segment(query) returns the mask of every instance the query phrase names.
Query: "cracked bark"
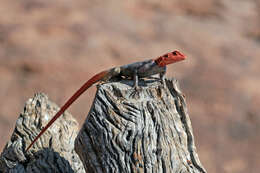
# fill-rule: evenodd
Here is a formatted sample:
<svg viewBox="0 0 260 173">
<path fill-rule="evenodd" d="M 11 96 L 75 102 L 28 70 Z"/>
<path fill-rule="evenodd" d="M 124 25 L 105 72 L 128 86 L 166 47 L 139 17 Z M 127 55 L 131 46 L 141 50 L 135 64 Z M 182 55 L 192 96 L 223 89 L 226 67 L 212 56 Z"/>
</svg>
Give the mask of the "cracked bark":
<svg viewBox="0 0 260 173">
<path fill-rule="evenodd" d="M 191 124 L 188 114 L 184 97 L 179 89 L 177 81 L 173 79 L 166 81 L 166 86 L 162 87 L 161 83 L 155 80 L 140 81 L 141 88 L 137 91 L 133 90 L 132 85 L 132 81 L 126 80 L 99 85 L 93 104 L 85 123 L 82 128 L 75 142 L 76 150 L 82 161 L 80 161 L 78 156 L 74 150 L 74 140 L 77 134 L 77 123 L 70 114 L 66 113 L 53 124 L 36 143 L 28 153 L 25 153 L 25 149 L 56 112 L 59 108 L 55 104 L 51 102 L 45 94 L 36 94 L 33 98 L 28 100 L 16 123 L 14 133 L 1 154 L 0 159 L 0 172 L 81 172 L 125 172 L 168 172 L 175 173 L 206 172 L 200 162 L 195 147 Z"/>
<path fill-rule="evenodd" d="M 69 113 L 65 112 L 42 136 L 31 148 L 28 153 L 25 153 L 25 149 L 32 141 L 40 131 L 54 115 L 59 108 L 52 102 L 48 98 L 45 94 L 39 93 L 32 98 L 28 100 L 16 123 L 14 131 L 10 140 L 6 145 L 0 157 L 0 172 L 9 173 L 35 173 L 46 172 L 69 173 L 84 173 L 85 171 L 82 163 L 74 150 L 74 141 L 78 132 L 78 123 Z"/>
<path fill-rule="evenodd" d="M 86 172 L 102 173 L 105 172 L 147 172 L 162 173 L 160 172 L 183 173 L 189 173 L 206 172 L 199 160 L 195 145 L 191 124 L 187 111 L 185 99 L 178 86 L 178 82 L 174 79 L 166 79 L 166 86 L 164 87 L 157 80 L 140 81 L 141 88 L 137 91 L 132 89 L 133 81 L 125 80 L 103 84 L 98 86 L 98 90 L 90 111 L 85 122 L 78 135 L 75 142 L 75 149 L 83 162 Z"/>
</svg>

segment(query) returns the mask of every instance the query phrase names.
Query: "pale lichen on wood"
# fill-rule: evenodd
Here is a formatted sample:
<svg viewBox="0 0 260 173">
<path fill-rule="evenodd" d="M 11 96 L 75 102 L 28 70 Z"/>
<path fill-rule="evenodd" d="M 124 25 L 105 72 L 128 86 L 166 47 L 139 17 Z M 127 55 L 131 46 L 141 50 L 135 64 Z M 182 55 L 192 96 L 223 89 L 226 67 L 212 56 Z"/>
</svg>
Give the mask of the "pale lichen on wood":
<svg viewBox="0 0 260 173">
<path fill-rule="evenodd" d="M 162 172 L 181 173 L 189 173 L 206 172 L 200 162 L 196 151 L 192 129 L 186 106 L 184 97 L 180 91 L 176 80 L 166 80 L 166 87 L 156 80 L 144 81 L 139 82 L 142 86 L 137 91 L 132 88 L 133 82 L 126 80 L 104 84 L 99 86 L 92 107 L 82 128 L 76 140 L 75 149 L 82 161 L 87 172 L 94 172 L 103 173 L 114 172 L 118 173 L 123 172 L 149 172 L 158 173 Z"/>
</svg>

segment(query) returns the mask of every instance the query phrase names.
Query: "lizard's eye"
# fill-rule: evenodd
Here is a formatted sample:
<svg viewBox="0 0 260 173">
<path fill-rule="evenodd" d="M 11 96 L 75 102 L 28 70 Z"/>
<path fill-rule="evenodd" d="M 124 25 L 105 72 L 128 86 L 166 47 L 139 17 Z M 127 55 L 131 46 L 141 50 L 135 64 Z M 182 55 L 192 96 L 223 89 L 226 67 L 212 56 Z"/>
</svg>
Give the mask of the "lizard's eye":
<svg viewBox="0 0 260 173">
<path fill-rule="evenodd" d="M 171 53 L 176 56 L 177 54 L 177 52 L 175 51 Z"/>
</svg>

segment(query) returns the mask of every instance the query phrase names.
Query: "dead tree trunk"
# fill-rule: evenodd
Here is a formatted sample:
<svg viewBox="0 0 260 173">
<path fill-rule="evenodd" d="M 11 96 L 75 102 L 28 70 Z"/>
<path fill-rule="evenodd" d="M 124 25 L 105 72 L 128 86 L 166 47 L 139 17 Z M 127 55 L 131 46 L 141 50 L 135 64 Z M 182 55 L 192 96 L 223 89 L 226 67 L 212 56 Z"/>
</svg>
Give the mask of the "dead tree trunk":
<svg viewBox="0 0 260 173">
<path fill-rule="evenodd" d="M 38 93 L 33 98 L 28 100 L 25 105 L 24 109 L 18 118 L 11 138 L 6 145 L 0 157 L 0 173 L 38 173 L 45 172 L 52 173 L 50 172 L 61 173 L 84 173 L 85 171 L 83 166 L 78 156 L 74 150 L 74 141 L 78 132 L 78 123 L 69 113 L 65 113 L 50 127 L 26 154 L 25 150 L 35 137 L 54 115 L 57 111 L 59 109 L 55 103 L 51 102 L 45 94 Z"/>
<path fill-rule="evenodd" d="M 151 172 L 156 173 L 164 172 L 175 173 L 206 172 L 202 166 L 197 155 L 190 121 L 187 112 L 186 104 L 183 96 L 180 91 L 176 80 L 166 80 L 166 85 L 164 88 L 159 81 L 140 81 L 141 87 L 136 91 L 132 88 L 133 82 L 126 80 L 104 84 L 99 86 L 97 93 L 88 117 L 79 134 L 76 141 L 76 150 L 82 161 L 87 172 L 101 173 L 112 172 L 124 173 L 131 172 Z M 0 157 L 0 172 L 15 172 L 19 173 L 36 172 L 84 172 L 82 164 L 75 152 L 73 148 L 73 144 L 77 131 L 77 123 L 70 114 L 66 113 L 54 123 L 52 127 L 40 138 L 29 152 L 25 154 L 25 149 L 33 139 L 52 117 L 59 108 L 49 100 L 45 94 L 36 94 L 34 98 L 29 100 L 26 104 L 24 110 L 20 115 L 16 123 L 15 129 L 10 141 L 7 144 Z"/>
<path fill-rule="evenodd" d="M 100 85 L 91 109 L 83 126 L 75 142 L 75 150 L 79 155 L 84 165 L 86 172 L 103 173 L 130 173 L 134 172 L 169 173 L 191 173 L 206 172 L 199 160 L 194 143 L 194 139 L 190 120 L 187 111 L 185 100 L 183 95 L 179 89 L 177 81 L 173 79 L 166 81 L 166 86 L 164 87 L 156 80 L 152 81 L 140 82 L 143 86 L 136 91 L 132 87 L 133 83 L 127 80 Z"/>
</svg>

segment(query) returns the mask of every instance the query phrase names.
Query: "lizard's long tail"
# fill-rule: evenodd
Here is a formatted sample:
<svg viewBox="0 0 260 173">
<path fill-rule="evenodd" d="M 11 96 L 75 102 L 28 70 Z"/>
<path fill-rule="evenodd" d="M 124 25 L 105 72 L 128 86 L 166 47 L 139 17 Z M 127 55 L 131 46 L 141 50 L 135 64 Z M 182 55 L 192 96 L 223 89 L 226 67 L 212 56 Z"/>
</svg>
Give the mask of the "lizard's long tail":
<svg viewBox="0 0 260 173">
<path fill-rule="evenodd" d="M 69 106 L 85 91 L 94 84 L 104 78 L 108 73 L 108 71 L 102 71 L 94 76 L 85 83 L 84 83 L 82 87 L 75 92 L 67 101 L 55 115 L 41 131 L 27 148 L 26 151 L 27 152 L 30 148 L 47 129 L 53 124 L 56 119 L 60 117 Z"/>
</svg>

